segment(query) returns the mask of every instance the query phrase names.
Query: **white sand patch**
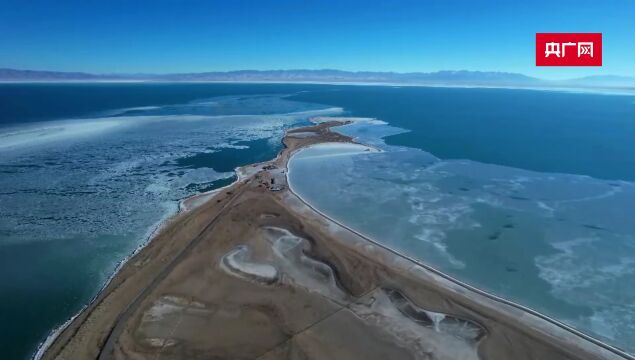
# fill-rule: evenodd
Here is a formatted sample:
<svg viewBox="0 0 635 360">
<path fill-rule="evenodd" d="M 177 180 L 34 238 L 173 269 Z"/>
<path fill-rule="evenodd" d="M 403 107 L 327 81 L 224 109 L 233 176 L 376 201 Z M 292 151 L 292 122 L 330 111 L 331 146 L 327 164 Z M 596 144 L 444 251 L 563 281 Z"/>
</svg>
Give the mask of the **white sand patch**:
<svg viewBox="0 0 635 360">
<path fill-rule="evenodd" d="M 235 248 L 222 257 L 221 264 L 221 268 L 231 275 L 262 283 L 269 284 L 276 282 L 278 279 L 278 270 L 273 265 L 262 263 L 251 262 L 247 260 L 249 252 L 247 245 L 242 245 Z"/>
</svg>

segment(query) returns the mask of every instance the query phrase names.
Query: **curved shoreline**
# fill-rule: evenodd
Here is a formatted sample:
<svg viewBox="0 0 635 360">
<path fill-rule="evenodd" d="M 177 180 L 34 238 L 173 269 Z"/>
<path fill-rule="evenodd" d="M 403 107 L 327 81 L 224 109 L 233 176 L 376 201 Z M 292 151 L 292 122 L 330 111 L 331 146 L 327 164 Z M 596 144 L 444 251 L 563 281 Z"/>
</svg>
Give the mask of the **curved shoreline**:
<svg viewBox="0 0 635 360">
<path fill-rule="evenodd" d="M 180 199 L 176 204 L 176 211 L 169 213 L 150 227 L 144 236 L 144 240 L 128 255 L 119 261 L 112 273 L 91 299 L 78 311 L 59 325 L 51 329 L 45 339 L 37 345 L 36 350 L 29 359 L 34 360 L 40 360 L 49 348 L 59 336 L 74 320 L 91 307 L 118 274 L 126 263 L 151 243 L 154 238 L 158 236 L 169 222 L 184 213 L 189 212 L 203 205 L 217 194 L 234 186 L 246 177 L 241 169 L 260 164 L 254 163 L 233 169 L 236 180 L 229 184 L 218 188 L 201 193 L 196 194 Z M 204 198 L 201 203 L 187 206 L 187 203 L 200 198 Z M 282 149 L 274 159 L 268 161 L 274 161 L 281 155 Z M 336 108 L 328 108 L 323 110 L 329 111 Z M 283 136 L 283 139 L 286 135 L 286 130 Z"/>
<path fill-rule="evenodd" d="M 181 202 L 187 199 L 182 199 L 177 205 L 177 211 L 164 217 L 164 218 L 158 221 L 150 227 L 144 236 L 145 240 L 139 245 L 128 255 L 118 262 L 112 273 L 96 293 L 80 310 L 65 321 L 61 325 L 57 326 L 50 331 L 45 340 L 38 344 L 37 350 L 31 357 L 32 360 L 40 360 L 47 350 L 54 342 L 57 338 L 70 324 L 96 301 L 101 294 L 108 286 L 126 263 L 147 246 L 151 242 L 153 238 L 157 236 L 169 221 L 181 212 L 180 207 Z"/>
<path fill-rule="evenodd" d="M 328 220 L 342 227 L 375 245 L 380 247 L 396 255 L 407 259 L 433 273 L 465 289 L 486 297 L 497 302 L 508 305 L 537 317 L 586 340 L 609 351 L 626 359 L 635 360 L 635 356 L 580 331 L 556 319 L 525 306 L 490 293 L 462 281 L 406 254 L 400 252 L 347 225 L 325 213 L 314 206 L 307 200 L 294 190 L 289 178 L 290 170 L 288 165 L 286 175 L 289 191 L 304 203 L 308 207 Z M 311 146 L 307 146 L 299 149 L 290 155 L 287 164 L 291 161 L 291 158 Z"/>
<path fill-rule="evenodd" d="M 44 355 L 50 346 L 54 343 L 57 338 L 73 321 L 83 313 L 99 298 L 102 293 L 110 284 L 127 262 L 151 243 L 154 238 L 158 236 L 168 223 L 177 216 L 186 212 L 190 211 L 203 204 L 194 205 L 190 207 L 186 207 L 186 203 L 200 197 L 212 197 L 225 189 L 232 187 L 241 180 L 238 172 L 239 168 L 236 168 L 234 172 L 236 177 L 235 181 L 225 186 L 202 193 L 192 195 L 178 201 L 176 205 L 176 211 L 169 214 L 151 226 L 144 237 L 146 239 L 128 255 L 118 262 L 114 270 L 103 285 L 89 301 L 77 312 L 60 325 L 55 327 L 50 331 L 45 340 L 39 343 L 35 352 L 30 358 L 33 360 L 40 360 Z M 210 200 L 206 199 L 203 202 Z"/>
<path fill-rule="evenodd" d="M 342 125 L 342 123 L 333 122 L 313 126 L 317 134 L 315 138 L 300 140 L 288 136 L 290 132 L 299 130 L 294 129 L 288 130 L 283 139 L 284 148 L 274 159 L 266 162 L 248 165 L 236 169 L 237 181 L 226 187 L 228 191 L 222 192 L 215 189 L 208 199 L 197 207 L 178 212 L 164 222 L 165 226 L 151 240 L 146 242 L 144 247 L 129 256 L 100 292 L 83 310 L 68 321 L 58 332 L 58 337 L 51 340 L 48 347 L 37 352 L 46 358 L 58 357 L 63 352 L 77 350 L 78 345 L 83 352 L 88 348 L 85 340 L 80 339 L 78 343 L 70 344 L 82 328 L 88 328 L 89 334 L 94 337 L 103 336 L 94 330 L 101 328 L 99 324 L 106 322 L 113 326 L 108 325 L 108 329 L 100 329 L 109 331 L 104 342 L 98 342 L 99 346 L 98 357 L 113 355 L 109 351 L 113 350 L 113 340 L 116 344 L 124 329 L 128 329 L 128 320 L 143 309 L 142 305 L 162 283 L 180 263 L 184 262 L 189 256 L 188 252 L 204 240 L 202 237 L 205 232 L 214 230 L 212 224 L 220 217 L 228 217 L 224 214 L 226 206 L 233 202 L 245 192 L 252 192 L 258 182 L 259 189 L 262 185 L 275 193 L 262 193 L 267 194 L 265 198 L 270 196 L 277 197 L 290 195 L 296 198 L 318 216 L 307 215 L 308 219 L 312 217 L 318 221 L 324 221 L 328 224 L 334 224 L 369 243 L 389 252 L 395 260 L 402 258 L 447 281 L 473 293 L 485 297 L 494 302 L 507 305 L 536 317 L 565 331 L 569 334 L 588 341 L 593 344 L 614 355 L 629 359 L 635 358 L 613 347 L 576 330 L 554 319 L 518 304 L 488 293 L 454 278 L 436 269 L 398 252 L 347 226 L 317 209 L 293 190 L 288 180 L 289 172 L 288 164 L 292 156 L 309 146 L 318 143 L 328 143 L 330 138 L 342 142 L 355 143 L 349 137 L 346 141 L 340 140 L 346 137 L 339 134 L 331 133 L 328 129 L 333 126 Z M 130 267 L 134 267 L 140 272 L 154 268 L 152 261 L 158 262 L 165 261 L 157 258 L 165 245 L 165 239 L 177 224 L 184 225 L 186 218 L 216 212 L 211 224 L 197 224 L 196 226 L 205 226 L 201 233 L 192 239 L 181 237 L 179 241 L 183 247 L 178 253 L 170 258 L 168 263 L 159 268 L 160 272 L 149 278 L 144 280 L 143 275 L 141 280 L 131 280 L 133 284 L 123 283 L 119 277 L 125 277 L 126 273 L 130 274 Z M 563 338 L 543 327 L 533 327 L 524 319 L 520 324 L 511 326 L 516 330 L 527 329 L 528 333 L 540 333 L 550 335 L 539 339 L 544 344 L 550 338 L 554 340 L 554 344 L 565 343 L 567 339 Z M 582 354 L 598 354 L 593 348 L 580 344 L 568 343 L 572 347 L 566 349 L 566 353 L 577 354 L 576 349 L 580 350 Z M 278 190 L 273 188 L 273 179 L 282 174 L 286 182 L 286 188 L 276 196 Z M 112 297 L 133 296 L 132 301 L 122 308 L 113 303 Z M 455 300 L 464 305 L 472 301 L 480 306 L 484 304 L 478 300 L 465 295 L 459 295 Z M 497 311 L 501 315 L 500 319 L 510 319 L 510 314 L 504 310 L 490 310 L 484 316 L 496 315 Z M 137 256 L 142 257 L 136 261 L 150 261 L 149 265 L 143 264 L 139 265 L 130 263 L 129 260 Z M 62 344 L 54 344 L 66 329 L 73 330 L 70 334 L 65 334 Z M 446 289 L 449 293 L 456 289 L 440 283 L 433 286 Z M 107 318 L 103 321 L 104 311 L 108 311 L 110 317 L 117 315 L 113 323 Z M 89 324 L 94 316 L 103 316 L 97 324 Z M 271 165 L 283 165 L 278 169 L 264 169 Z M 57 345 L 52 354 L 46 352 Z M 287 202 L 281 201 L 287 208 L 291 205 Z M 190 213 L 186 216 L 178 217 L 185 212 Z M 497 317 L 493 316 L 491 321 L 497 321 Z M 510 327 L 503 322 L 501 327 Z M 118 290 L 125 285 L 128 289 Z M 288 140 L 295 146 L 288 146 Z M 216 206 L 222 199 L 224 202 Z M 579 355 L 585 359 L 590 357 Z M 128 295 L 120 294 L 127 291 Z M 362 251 L 359 256 L 365 256 Z M 264 174 L 265 178 L 258 178 Z M 383 265 L 390 266 L 390 262 Z M 152 248 L 146 245 L 155 245 Z M 232 211 L 231 207 L 226 211 Z M 193 231 L 199 231 L 194 227 Z M 216 257 L 220 254 L 212 254 Z M 77 319 L 81 315 L 83 319 Z M 73 324 L 76 320 L 79 324 Z M 334 135 L 329 137 L 328 133 Z M 109 302 L 103 305 L 104 301 Z M 192 197 L 202 195 L 198 194 Z M 281 174 L 278 170 L 282 170 Z"/>
</svg>

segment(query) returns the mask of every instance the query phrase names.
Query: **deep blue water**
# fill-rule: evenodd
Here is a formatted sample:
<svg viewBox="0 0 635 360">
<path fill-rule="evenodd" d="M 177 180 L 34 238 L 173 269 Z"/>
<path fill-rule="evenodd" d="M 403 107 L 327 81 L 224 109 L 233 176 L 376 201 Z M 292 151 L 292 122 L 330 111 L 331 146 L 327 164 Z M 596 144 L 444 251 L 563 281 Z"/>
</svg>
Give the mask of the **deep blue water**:
<svg viewBox="0 0 635 360">
<path fill-rule="evenodd" d="M 178 105 L 177 113 L 182 111 L 182 105 L 195 100 L 221 96 L 236 95 L 292 94 L 301 91 L 315 89 L 328 89 L 334 87 L 323 85 L 262 84 L 257 85 L 247 84 L 207 84 L 185 83 L 179 84 L 157 83 L 132 83 L 128 84 L 114 83 L 74 83 L 60 84 L 41 83 L 37 84 L 0 84 L 0 124 L 19 123 L 97 115 L 122 109 L 149 106 Z M 275 109 L 249 109 L 240 107 L 231 109 L 223 109 L 223 114 L 244 114 L 246 110 L 269 112 Z M 208 114 L 215 110 L 207 108 L 202 111 Z M 161 109 L 162 114 L 170 109 Z M 189 114 L 196 109 L 187 109 Z"/>
<path fill-rule="evenodd" d="M 410 131 L 386 138 L 388 144 L 420 148 L 444 159 L 467 159 L 537 171 L 580 174 L 606 179 L 635 180 L 635 96 L 624 96 L 527 90 L 400 87 L 349 87 L 336 90 L 327 89 L 299 94 L 294 99 L 343 107 L 353 116 L 377 118 Z"/>
</svg>

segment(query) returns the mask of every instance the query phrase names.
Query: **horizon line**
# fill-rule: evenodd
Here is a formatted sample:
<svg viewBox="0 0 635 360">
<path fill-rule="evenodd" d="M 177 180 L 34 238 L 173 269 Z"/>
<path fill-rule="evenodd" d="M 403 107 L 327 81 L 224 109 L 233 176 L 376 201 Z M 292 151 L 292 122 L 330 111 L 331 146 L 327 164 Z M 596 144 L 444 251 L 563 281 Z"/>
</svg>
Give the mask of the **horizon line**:
<svg viewBox="0 0 635 360">
<path fill-rule="evenodd" d="M 495 70 L 450 69 L 429 71 L 406 71 L 404 72 L 392 70 L 379 71 L 371 70 L 345 70 L 334 68 L 279 68 L 265 69 L 243 68 L 228 70 L 179 71 L 177 72 L 144 72 L 140 71 L 128 72 L 100 72 L 73 70 L 56 70 L 12 67 L 0 66 L 0 71 L 40 72 L 45 73 L 74 74 L 78 74 L 96 76 L 163 76 L 186 75 L 217 74 L 227 74 L 245 72 L 291 72 L 295 71 L 300 72 L 315 72 L 328 71 L 355 74 L 375 74 L 398 75 L 425 75 L 449 73 L 482 74 L 517 75 L 523 76 L 529 79 L 551 82 L 563 82 L 591 78 L 619 78 L 635 80 L 635 76 L 618 74 L 606 74 L 588 75 L 563 79 L 552 79 L 534 76 L 519 72 Z"/>
</svg>

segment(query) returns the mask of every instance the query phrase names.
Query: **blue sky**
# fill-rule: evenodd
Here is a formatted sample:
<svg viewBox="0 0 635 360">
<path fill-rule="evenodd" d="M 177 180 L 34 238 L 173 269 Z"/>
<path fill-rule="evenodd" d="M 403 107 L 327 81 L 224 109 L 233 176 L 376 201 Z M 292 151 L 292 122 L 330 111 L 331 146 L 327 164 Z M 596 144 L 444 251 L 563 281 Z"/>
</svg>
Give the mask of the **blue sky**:
<svg viewBox="0 0 635 360">
<path fill-rule="evenodd" d="M 510 71 L 546 78 L 562 78 L 601 74 L 635 75 L 635 0 L 585 1 L 453 1 L 449 0 L 389 1 L 308 1 L 298 0 L 246 1 L 110 0 L 54 1 L 0 0 L 0 67 L 105 73 L 114 72 L 189 72 L 252 69 L 332 68 L 346 70 L 392 71 L 398 72 L 452 70 Z M 604 67 L 600 68 L 535 68 L 534 41 L 536 32 L 603 32 Z"/>
</svg>

